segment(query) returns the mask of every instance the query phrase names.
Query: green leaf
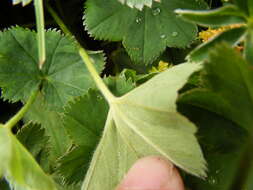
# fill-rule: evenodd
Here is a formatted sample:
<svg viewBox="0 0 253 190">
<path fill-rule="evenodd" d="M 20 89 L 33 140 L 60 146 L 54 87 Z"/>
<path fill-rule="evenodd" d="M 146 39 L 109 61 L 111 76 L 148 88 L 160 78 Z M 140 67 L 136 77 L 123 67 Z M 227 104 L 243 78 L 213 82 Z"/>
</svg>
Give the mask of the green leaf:
<svg viewBox="0 0 253 190">
<path fill-rule="evenodd" d="M 45 105 L 45 101 L 43 95 L 40 93 L 32 106 L 31 106 L 29 110 L 25 116 L 25 121 L 28 122 L 38 123 L 42 125 L 40 126 L 45 129 L 45 134 L 50 137 L 49 140 L 51 146 L 50 147 L 50 157 L 48 158 L 51 162 L 55 162 L 57 158 L 58 158 L 64 154 L 70 145 L 71 143 L 69 138 L 63 126 L 63 122 L 61 116 L 58 112 L 49 110 Z"/>
<path fill-rule="evenodd" d="M 89 90 L 88 93 L 81 97 L 77 98 L 74 102 L 70 102 L 68 107 L 66 107 L 64 115 L 64 126 L 69 135 L 76 146 L 59 159 L 58 164 L 57 171 L 60 175 L 64 177 L 65 183 L 69 184 L 81 182 L 83 180 L 85 173 L 88 168 L 92 155 L 99 140 L 104 127 L 109 108 L 108 104 L 101 94 L 97 91 L 93 90 Z M 124 94 L 134 88 L 134 85 L 121 74 L 117 77 L 109 77 L 105 79 L 106 82 L 111 90 L 115 95 L 120 96 Z"/>
<path fill-rule="evenodd" d="M 123 4 L 125 4 L 132 8 L 136 8 L 140 10 L 142 10 L 145 5 L 149 7 L 153 7 L 152 6 L 153 1 L 160 2 L 160 0 L 117 0 Z"/>
<path fill-rule="evenodd" d="M 22 127 L 22 128 L 17 134 L 17 138 L 29 151 L 34 157 L 38 156 L 48 142 L 48 140 L 49 140 L 47 136 L 45 136 L 45 130 L 43 129 L 38 125 L 29 123 L 29 124 L 26 125 Z"/>
<path fill-rule="evenodd" d="M 200 69 L 200 65 L 195 64 L 186 63 L 171 68 L 157 75 L 147 82 L 121 97 L 114 97 L 107 100 L 110 104 L 110 108 L 102 138 L 95 152 L 89 169 L 82 187 L 83 190 L 108 189 L 114 189 L 119 182 L 130 167 L 138 158 L 149 155 L 159 155 L 172 161 L 175 165 L 196 176 L 205 176 L 205 161 L 197 141 L 194 135 L 196 131 L 194 124 L 178 113 L 176 107 L 177 91 L 186 83 L 189 76 L 194 72 Z"/>
<path fill-rule="evenodd" d="M 45 174 L 32 156 L 23 146 L 16 138 L 9 129 L 0 126 L 0 152 L 5 153 L 0 155 L 0 167 L 4 172 L 5 176 L 10 183 L 16 188 L 20 190 L 30 189 L 43 190 L 48 189 L 52 190 L 56 190 L 55 184 L 51 178 Z"/>
<path fill-rule="evenodd" d="M 203 75 L 204 86 L 209 90 L 203 92 L 199 91 L 187 94 L 190 96 L 185 100 L 197 106 L 200 106 L 216 113 L 222 115 L 226 118 L 233 121 L 242 127 L 246 129 L 250 130 L 253 122 L 252 118 L 253 110 L 253 72 L 248 63 L 244 60 L 240 54 L 225 44 L 220 44 L 213 49 L 210 54 L 208 63 L 205 64 L 205 71 Z"/>
<path fill-rule="evenodd" d="M 31 0 L 12 0 L 13 5 L 18 5 L 16 4 L 22 3 L 22 6 L 26 6 L 27 5 L 31 2 L 33 1 Z"/>
<path fill-rule="evenodd" d="M 241 24 L 246 23 L 246 19 L 244 17 L 244 13 L 243 13 L 235 6 L 231 5 L 227 5 L 213 10 L 202 10 L 198 11 L 192 10 L 185 10 L 179 9 L 175 11 L 177 13 L 183 18 L 188 21 L 204 26 L 216 26 L 214 27 L 220 26 L 224 26 L 234 24 Z"/>
<path fill-rule="evenodd" d="M 70 102 L 68 107 L 66 107 L 63 120 L 64 120 L 64 127 L 70 137 L 76 145 L 87 146 L 92 147 L 96 146 L 97 142 L 98 142 L 101 135 L 105 122 L 109 108 L 107 103 L 100 93 L 94 90 L 89 90 L 88 93 L 74 101 L 75 102 Z"/>
<path fill-rule="evenodd" d="M 239 28 L 234 28 L 223 32 L 214 37 L 205 43 L 203 43 L 188 54 L 187 59 L 194 62 L 199 62 L 204 60 L 207 59 L 209 52 L 212 49 L 218 44 L 224 41 L 225 43 L 226 41 L 229 45 L 234 46 L 238 44 L 242 39 L 244 36 L 246 32 L 246 27 L 241 27 Z"/>
<path fill-rule="evenodd" d="M 26 100 L 32 92 L 36 90 L 40 84 L 42 85 L 41 89 L 42 93 L 45 98 L 45 104 L 50 108 L 59 110 L 70 100 L 74 97 L 84 94 L 93 84 L 87 70 L 83 64 L 79 55 L 77 46 L 75 42 L 71 37 L 63 36 L 59 32 L 51 30 L 46 32 L 46 41 L 47 57 L 42 71 L 39 70 L 38 65 L 37 47 L 36 38 L 36 33 L 31 31 L 16 27 L 0 33 L 0 85 L 3 89 L 3 97 L 11 101 Z M 90 52 L 90 55 L 95 63 L 95 66 L 99 72 L 103 69 L 104 59 L 102 52 Z"/>
<path fill-rule="evenodd" d="M 64 156 L 60 158 L 58 162 L 59 164 L 56 170 L 63 177 L 66 184 L 80 183 L 84 177 L 87 170 L 93 153 L 96 146 L 99 141 L 104 126 L 108 111 L 109 107 L 107 103 L 101 94 L 97 91 L 93 90 L 89 90 L 88 93 L 72 102 L 70 102 L 68 107 L 66 107 L 63 120 L 64 120 L 64 127 L 68 133 L 73 142 L 73 143 L 78 146 L 64 154 Z"/>
<path fill-rule="evenodd" d="M 248 14 L 249 11 L 248 10 L 248 1 L 251 1 L 249 0 L 233 0 L 236 5 L 243 11 L 244 11 L 247 16 Z"/>
<path fill-rule="evenodd" d="M 244 56 L 247 61 L 249 64 L 253 64 L 253 33 L 252 29 L 249 29 L 246 35 L 244 50 Z"/>
<path fill-rule="evenodd" d="M 135 88 L 135 85 L 132 79 L 127 79 L 123 71 L 119 76 L 115 77 L 111 77 L 111 76 L 104 79 L 105 84 L 106 84 L 112 93 L 116 96 L 121 96 L 125 94 Z"/>
<path fill-rule="evenodd" d="M 253 2 L 250 0 L 248 0 L 248 6 L 249 14 L 252 19 L 253 16 Z"/>
<path fill-rule="evenodd" d="M 202 0 L 197 2 L 194 0 L 180 0 L 182 1 L 172 0 L 168 1 L 164 0 L 159 3 L 154 2 L 152 8 L 145 7 L 142 12 L 123 5 L 115 0 L 108 0 L 106 5 L 103 0 L 88 0 L 86 3 L 85 20 L 84 22 L 89 34 L 97 39 L 116 41 L 122 41 L 123 44 L 131 58 L 134 62 L 143 64 L 146 63 L 150 63 L 155 60 L 166 47 L 174 47 L 183 48 L 190 44 L 195 38 L 197 33 L 197 29 L 196 25 L 184 21 L 177 17 L 173 10 L 178 8 L 193 9 L 202 9 L 206 8 L 206 4 Z"/>
<path fill-rule="evenodd" d="M 245 143 L 247 139 L 247 134 L 244 129 L 237 125 L 233 122 L 227 119 L 222 116 L 204 109 L 197 107 L 199 106 L 192 105 L 190 101 L 184 102 L 183 103 L 180 97 L 178 103 L 179 111 L 196 124 L 199 130 L 198 131 L 199 142 L 203 150 L 206 159 L 208 163 L 208 177 L 204 180 L 192 177 L 187 175 L 184 180 L 185 185 L 190 189 L 199 190 L 228 190 L 230 186 L 234 179 L 234 173 L 237 169 L 240 158 L 240 153 L 242 152 L 242 148 Z"/>
<path fill-rule="evenodd" d="M 58 173 L 63 177 L 65 185 L 66 184 L 75 184 L 79 183 L 83 180 L 87 170 L 89 166 L 90 161 L 92 157 L 92 153 L 93 153 L 95 147 L 82 146 L 78 146 L 69 151 L 58 160 L 57 173 Z"/>
</svg>

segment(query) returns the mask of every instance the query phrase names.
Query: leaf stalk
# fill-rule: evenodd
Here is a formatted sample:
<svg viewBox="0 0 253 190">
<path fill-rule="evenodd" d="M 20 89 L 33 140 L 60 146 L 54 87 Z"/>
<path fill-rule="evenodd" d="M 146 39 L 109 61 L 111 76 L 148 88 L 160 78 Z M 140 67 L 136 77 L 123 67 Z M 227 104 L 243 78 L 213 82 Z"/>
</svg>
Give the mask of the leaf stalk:
<svg viewBox="0 0 253 190">
<path fill-rule="evenodd" d="M 34 4 L 35 10 L 36 19 L 37 37 L 38 45 L 39 63 L 39 68 L 42 69 L 44 63 L 45 63 L 46 58 L 46 54 L 45 37 L 45 30 L 44 15 L 43 0 L 34 0 Z"/>
<path fill-rule="evenodd" d="M 38 94 L 39 90 L 37 90 L 33 92 L 24 106 L 20 109 L 18 113 L 11 118 L 4 126 L 5 128 L 12 129 L 23 117 L 35 100 Z"/>
<path fill-rule="evenodd" d="M 86 50 L 81 47 L 79 47 L 79 53 L 92 77 L 97 86 L 106 99 L 109 103 L 113 102 L 115 99 L 114 95 L 112 94 L 104 83 L 103 81 L 97 72 L 93 65 L 92 60 L 87 53 Z"/>
</svg>

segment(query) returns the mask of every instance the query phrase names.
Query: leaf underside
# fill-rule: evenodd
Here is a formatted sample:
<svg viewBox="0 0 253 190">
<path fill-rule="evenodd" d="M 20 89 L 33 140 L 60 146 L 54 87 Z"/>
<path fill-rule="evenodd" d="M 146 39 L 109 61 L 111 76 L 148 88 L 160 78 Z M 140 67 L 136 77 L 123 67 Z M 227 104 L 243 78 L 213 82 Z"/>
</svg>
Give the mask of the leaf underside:
<svg viewBox="0 0 253 190">
<path fill-rule="evenodd" d="M 24 190 L 29 189 L 46 190 L 44 189 L 56 190 L 54 183 L 50 177 L 45 174 L 32 156 L 23 146 L 16 138 L 9 129 L 0 126 L 0 151 L 5 153 L 0 155 L 0 171 L 2 171 L 9 182 L 15 189 Z"/>
<path fill-rule="evenodd" d="M 156 155 L 161 156 L 170 160 L 176 165 L 186 171 L 194 175 L 202 177 L 205 176 L 206 165 L 196 138 L 195 139 L 196 126 L 176 111 L 176 107 L 177 91 L 186 83 L 189 76 L 194 72 L 200 69 L 200 65 L 194 64 L 181 64 L 170 69 L 156 76 L 149 81 L 140 86 L 121 97 L 110 100 L 110 108 L 102 137 L 94 154 L 82 188 L 83 190 L 108 189 L 114 189 L 119 182 L 130 167 L 138 158 L 150 155 Z"/>
</svg>

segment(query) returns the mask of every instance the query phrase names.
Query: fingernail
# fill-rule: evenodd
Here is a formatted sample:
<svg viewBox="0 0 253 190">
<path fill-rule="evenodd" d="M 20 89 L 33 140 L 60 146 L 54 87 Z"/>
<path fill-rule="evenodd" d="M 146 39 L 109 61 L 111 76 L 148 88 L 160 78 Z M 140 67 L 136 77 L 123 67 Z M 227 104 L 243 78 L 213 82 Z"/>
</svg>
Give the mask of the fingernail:
<svg viewBox="0 0 253 190">
<path fill-rule="evenodd" d="M 147 157 L 139 160 L 134 164 L 125 177 L 122 182 L 116 189 L 117 190 L 184 190 L 184 188 L 182 180 L 177 170 L 173 165 L 171 162 L 167 161 L 155 156 L 150 156 L 152 157 Z"/>
</svg>

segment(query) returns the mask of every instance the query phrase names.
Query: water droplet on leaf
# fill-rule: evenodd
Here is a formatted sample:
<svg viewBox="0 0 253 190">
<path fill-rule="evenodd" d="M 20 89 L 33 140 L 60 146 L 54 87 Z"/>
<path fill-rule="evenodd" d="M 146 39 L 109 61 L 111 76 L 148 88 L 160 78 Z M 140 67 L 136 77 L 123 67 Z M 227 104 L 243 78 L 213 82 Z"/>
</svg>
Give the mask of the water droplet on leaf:
<svg viewBox="0 0 253 190">
<path fill-rule="evenodd" d="M 135 21 L 137 22 L 135 23 L 139 23 L 137 24 L 141 23 L 142 19 L 139 17 L 137 17 Z"/>
<path fill-rule="evenodd" d="M 163 39 L 167 36 L 163 34 L 159 37 L 162 39 Z"/>
<path fill-rule="evenodd" d="M 156 8 L 154 9 L 153 9 L 152 13 L 154 16 L 159 15 L 161 11 L 160 8 Z"/>
<path fill-rule="evenodd" d="M 216 185 L 218 182 L 218 181 L 214 176 L 210 176 L 208 179 L 208 183 L 212 185 Z"/>
<path fill-rule="evenodd" d="M 172 36 L 174 37 L 178 36 L 178 32 L 172 32 Z"/>
</svg>

